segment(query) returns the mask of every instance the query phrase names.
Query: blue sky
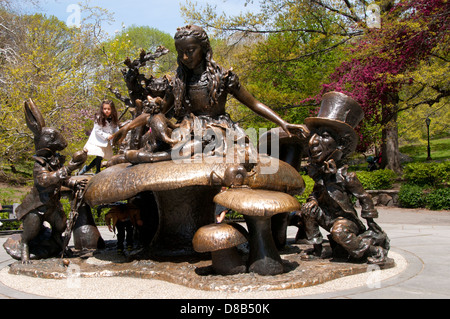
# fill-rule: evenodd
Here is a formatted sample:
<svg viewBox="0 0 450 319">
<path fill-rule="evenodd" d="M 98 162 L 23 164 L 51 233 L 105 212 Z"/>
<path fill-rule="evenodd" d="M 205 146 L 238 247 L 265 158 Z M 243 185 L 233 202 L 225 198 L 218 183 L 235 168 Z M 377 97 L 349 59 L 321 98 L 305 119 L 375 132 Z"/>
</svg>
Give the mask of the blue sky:
<svg viewBox="0 0 450 319">
<path fill-rule="evenodd" d="M 117 30 L 121 30 L 123 24 L 128 27 L 133 24 L 138 25 L 147 25 L 168 33 L 173 35 L 178 27 L 185 25 L 184 19 L 181 17 L 180 8 L 180 4 L 185 4 L 187 0 L 90 0 L 91 6 L 97 6 L 102 7 L 114 14 L 115 22 L 110 25 L 106 24 L 102 26 L 111 36 Z M 30 9 L 28 13 L 39 12 L 58 17 L 62 21 L 68 21 L 74 11 L 70 9 L 72 5 L 76 5 L 80 0 L 41 0 L 40 5 L 40 9 Z M 245 1 L 241 0 L 193 0 L 200 5 L 208 3 L 216 6 L 219 12 L 223 11 L 228 14 L 237 14 L 248 9 L 244 5 Z M 80 16 L 83 18 L 83 11 Z"/>
</svg>

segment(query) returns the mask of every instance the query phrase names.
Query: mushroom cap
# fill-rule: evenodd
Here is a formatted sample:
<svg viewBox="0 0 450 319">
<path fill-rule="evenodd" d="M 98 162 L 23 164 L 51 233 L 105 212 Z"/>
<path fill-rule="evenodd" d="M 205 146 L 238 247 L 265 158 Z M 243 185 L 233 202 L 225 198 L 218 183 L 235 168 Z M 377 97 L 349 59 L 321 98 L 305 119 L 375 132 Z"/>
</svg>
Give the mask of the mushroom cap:
<svg viewBox="0 0 450 319">
<path fill-rule="evenodd" d="M 194 251 L 201 252 L 211 252 L 234 247 L 243 243 L 247 242 L 248 233 L 244 227 L 236 223 L 222 223 L 218 224 L 211 224 L 203 226 L 197 230 L 192 240 Z"/>
<path fill-rule="evenodd" d="M 212 171 L 223 178 L 227 168 L 235 164 L 231 163 L 201 161 L 197 162 L 193 161 L 188 163 L 178 163 L 174 161 L 165 161 L 153 163 L 143 163 L 136 165 L 131 165 L 127 163 L 118 164 L 110 167 L 93 176 L 87 185 L 84 199 L 91 207 L 101 204 L 106 204 L 130 198 L 144 191 L 166 191 L 191 186 L 202 186 L 215 185 L 211 177 Z M 280 191 L 302 193 L 305 187 L 304 181 L 298 172 L 288 164 L 275 158 L 267 156 L 260 156 L 261 160 L 255 167 L 255 174 L 251 174 L 244 180 L 244 184 L 254 188 L 265 188 Z M 264 168 L 277 168 L 273 174 L 264 173 Z"/>
<path fill-rule="evenodd" d="M 245 215 L 252 216 L 262 216 L 269 217 L 279 213 L 295 211 L 300 209 L 300 204 L 297 199 L 290 195 L 282 192 L 258 189 L 240 188 L 233 189 L 229 189 L 216 195 L 214 198 L 214 202 L 223 206 L 237 211 Z"/>
</svg>

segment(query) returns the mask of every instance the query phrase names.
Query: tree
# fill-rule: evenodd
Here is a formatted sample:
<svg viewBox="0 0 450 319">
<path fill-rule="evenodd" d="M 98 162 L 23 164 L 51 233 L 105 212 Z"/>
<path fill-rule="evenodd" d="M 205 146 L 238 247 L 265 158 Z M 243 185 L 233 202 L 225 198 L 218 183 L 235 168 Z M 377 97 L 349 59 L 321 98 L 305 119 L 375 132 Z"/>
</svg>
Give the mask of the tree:
<svg viewBox="0 0 450 319">
<path fill-rule="evenodd" d="M 112 85 L 124 89 L 124 83 L 121 77 L 120 69 L 125 67 L 124 62 L 127 57 L 132 60 L 138 57 L 141 50 L 148 52 L 153 52 L 161 45 L 169 49 L 169 53 L 152 63 L 147 63 L 147 67 L 142 69 L 143 72 L 150 73 L 156 77 L 169 73 L 174 73 L 176 68 L 176 52 L 173 39 L 171 35 L 154 28 L 146 26 L 138 26 L 132 25 L 121 31 L 116 33 L 114 37 L 102 43 L 102 62 L 109 71 L 110 81 Z"/>
<path fill-rule="evenodd" d="M 208 4 L 204 7 L 198 6 L 196 2 L 186 1 L 186 5 L 181 7 L 182 13 L 187 21 L 198 24 L 213 32 L 216 37 L 231 37 L 237 42 L 260 35 L 266 36 L 279 34 L 296 38 L 296 43 L 301 49 L 296 53 L 290 51 L 290 55 L 279 57 L 279 61 L 290 61 L 301 60 L 308 56 L 331 51 L 341 46 L 355 41 L 366 32 L 371 25 L 371 16 L 373 4 L 365 0 L 337 0 L 333 1 L 321 0 L 260 0 L 259 5 L 259 11 L 242 13 L 236 16 L 229 16 L 225 13 L 218 14 L 215 7 Z M 395 0 L 376 1 L 381 9 L 381 13 L 389 11 L 393 6 Z M 245 0 L 245 5 L 254 4 L 255 0 Z"/>
<path fill-rule="evenodd" d="M 383 0 L 370 3 L 363 0 L 344 0 L 340 1 L 308 0 L 293 1 L 281 0 L 270 0 L 260 4 L 261 9 L 260 13 L 249 13 L 233 17 L 217 15 L 212 7 L 208 6 L 201 12 L 191 3 L 184 9 L 185 15 L 193 21 L 214 30 L 219 34 L 235 34 L 239 32 L 243 37 L 258 34 L 268 35 L 279 34 L 285 38 L 288 33 L 296 34 L 299 39 L 313 39 L 297 53 L 284 61 L 303 60 L 307 57 L 341 48 L 345 45 L 351 45 L 348 56 L 330 77 L 319 94 L 304 101 L 318 101 L 324 92 L 336 89 L 352 96 L 362 104 L 366 117 L 359 133 L 364 139 L 362 146 L 366 146 L 379 137 L 382 145 L 384 166 L 399 172 L 400 166 L 398 147 L 397 119 L 400 111 L 412 105 L 419 93 L 434 89 L 434 98 L 423 99 L 429 102 L 440 101 L 448 96 L 447 80 L 434 87 L 424 83 L 427 89 L 420 87 L 408 95 L 407 90 L 417 83 L 412 77 L 414 72 L 425 63 L 432 63 L 437 57 L 447 64 L 442 44 L 448 44 L 448 22 L 447 1 L 437 0 L 428 1 L 422 0 Z M 371 28 L 371 8 L 377 8 L 381 21 L 381 28 Z M 308 21 L 308 17 L 317 23 L 297 26 L 295 16 L 290 16 L 286 13 L 299 7 L 297 16 L 300 21 Z M 286 19 L 284 24 L 277 24 L 278 16 Z M 281 68 L 286 69 L 286 63 Z"/>
<path fill-rule="evenodd" d="M 381 141 L 383 158 L 382 167 L 388 168 L 397 172 L 401 172 L 400 159 L 398 148 L 398 135 L 397 120 L 400 112 L 406 109 L 415 107 L 422 104 L 435 105 L 448 97 L 450 93 L 446 76 L 435 73 L 435 81 L 425 82 L 423 77 L 419 76 L 429 64 L 436 68 L 436 63 L 444 70 L 448 69 L 448 37 L 449 19 L 446 13 L 448 9 L 444 1 L 406 0 L 400 2 L 383 16 L 383 27 L 366 33 L 365 37 L 352 49 L 354 54 L 351 60 L 342 64 L 330 78 L 331 83 L 325 85 L 322 93 L 331 90 L 339 90 L 352 96 L 362 104 L 366 114 L 366 118 L 379 124 L 381 128 Z"/>
<path fill-rule="evenodd" d="M 429 131 L 431 136 L 448 136 L 450 131 L 450 113 L 448 93 L 449 87 L 448 75 L 450 72 L 450 52 L 447 41 L 440 42 L 434 49 L 429 58 L 420 62 L 416 69 L 404 76 L 415 80 L 400 91 L 400 108 L 402 116 L 399 119 L 399 135 L 404 142 L 419 142 L 426 143 L 427 135 L 425 120 L 428 117 L 433 121 Z"/>
<path fill-rule="evenodd" d="M 214 32 L 214 36 L 224 38 L 227 45 L 239 52 L 232 62 L 232 66 L 239 75 L 241 80 L 257 98 L 283 115 L 286 120 L 293 122 L 302 122 L 304 118 L 310 115 L 310 107 L 317 104 L 315 100 L 309 107 L 300 102 L 317 93 L 321 84 L 343 57 L 340 47 L 344 45 L 353 37 L 362 32 L 346 27 L 347 21 L 337 19 L 335 15 L 328 15 L 326 9 L 311 1 L 287 1 L 273 0 L 260 3 L 261 12 L 243 14 L 236 17 L 229 17 L 225 14 L 217 15 L 212 7 L 207 5 L 203 11 L 199 10 L 195 4 L 190 3 L 182 9 L 186 17 L 194 23 L 198 23 Z M 264 122 L 253 114 L 242 108 L 237 107 L 232 103 L 228 105 L 238 109 L 241 114 L 238 118 L 244 126 L 270 126 L 270 123 Z"/>
<path fill-rule="evenodd" d="M 331 28 L 337 22 L 330 17 L 326 19 L 318 18 L 325 16 L 324 9 L 319 7 L 315 9 L 314 15 L 304 15 L 304 5 L 300 2 L 292 2 L 290 8 L 274 19 L 273 24 L 278 30 L 287 30 L 282 32 L 276 32 L 265 35 L 263 39 L 257 42 L 245 55 L 250 62 L 250 70 L 245 71 L 250 75 L 248 81 L 253 93 L 266 103 L 279 112 L 290 122 L 302 122 L 307 117 L 311 115 L 311 107 L 315 107 L 317 101 L 309 101 L 308 97 L 317 94 L 321 84 L 340 62 L 344 58 L 342 48 L 338 44 L 342 42 L 341 36 L 330 36 L 321 32 L 311 33 L 299 33 L 291 30 L 311 30 L 317 27 L 317 22 L 321 22 L 322 30 L 332 33 Z M 328 50 L 330 46 L 338 46 L 333 50 Z M 307 99 L 310 103 L 301 103 Z"/>
<path fill-rule="evenodd" d="M 13 164 L 21 160 L 30 158 L 33 150 L 31 132 L 27 129 L 23 115 L 23 101 L 29 98 L 34 99 L 44 115 L 47 125 L 59 128 L 71 143 L 65 151 L 66 155 L 71 155 L 74 151 L 81 148 L 85 138 L 84 118 L 86 112 L 92 112 L 90 105 L 97 105 L 95 93 L 98 89 L 97 85 L 99 65 L 96 55 L 97 49 L 90 30 L 67 27 L 63 22 L 54 17 L 48 17 L 39 14 L 31 15 L 21 15 L 10 13 L 11 25 L 17 26 L 14 30 L 15 55 L 14 59 L 2 60 L 2 82 L 0 88 L 1 127 L 0 134 L 0 146 L 1 160 Z M 102 91 L 106 90 L 104 85 Z"/>
<path fill-rule="evenodd" d="M 82 9 L 84 18 L 79 27 L 69 27 L 63 22 L 52 16 L 48 17 L 40 14 L 24 15 L 7 10 L 0 10 L 0 67 L 0 146 L 1 162 L 13 164 L 30 158 L 33 150 L 31 133 L 26 126 L 23 114 L 23 101 L 29 98 L 33 98 L 42 112 L 47 124 L 61 129 L 69 142 L 64 154 L 70 156 L 73 152 L 82 148 L 92 127 L 92 121 L 101 101 L 115 96 L 108 90 L 108 86 L 125 87 L 120 69 L 125 67 L 124 62 L 128 55 L 132 60 L 138 55 L 141 47 L 148 51 L 154 50 L 157 45 L 164 45 L 174 50 L 171 36 L 155 29 L 133 26 L 119 33 L 113 39 L 107 38 L 101 27 L 101 21 L 112 19 L 106 9 L 83 5 Z M 175 54 L 148 65 L 147 71 L 157 76 L 175 70 L 176 61 Z"/>
</svg>

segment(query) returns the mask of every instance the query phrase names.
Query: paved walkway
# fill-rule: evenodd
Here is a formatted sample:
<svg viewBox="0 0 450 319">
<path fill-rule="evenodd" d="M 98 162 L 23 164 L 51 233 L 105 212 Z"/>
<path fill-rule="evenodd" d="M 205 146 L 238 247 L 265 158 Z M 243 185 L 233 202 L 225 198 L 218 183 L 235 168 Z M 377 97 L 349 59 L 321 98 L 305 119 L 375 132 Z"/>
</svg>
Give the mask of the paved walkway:
<svg viewBox="0 0 450 319">
<path fill-rule="evenodd" d="M 271 298 L 308 298 L 321 299 L 325 298 L 410 299 L 426 299 L 431 298 L 446 299 L 450 298 L 450 211 L 430 211 L 419 209 L 406 209 L 378 207 L 380 217 L 377 221 L 391 239 L 391 249 L 390 256 L 396 260 L 398 266 L 393 269 L 347 277 L 313 287 L 282 291 L 239 294 L 231 293 L 225 294 L 191 289 L 155 280 L 130 278 L 96 278 L 92 285 L 89 278 L 83 278 L 81 284 L 83 289 L 76 291 L 76 295 L 65 294 L 61 285 L 68 285 L 62 280 L 52 280 L 7 274 L 8 265 L 14 262 L 0 246 L 0 299 L 75 298 L 162 298 L 197 299 L 210 298 Z M 105 240 L 114 239 L 104 226 L 99 228 Z M 288 227 L 288 238 L 295 238 L 296 228 Z M 89 294 L 90 285 L 96 289 L 102 288 L 105 290 Z M 0 240 L 1 246 L 8 236 L 2 236 Z M 135 288 L 129 289 L 135 284 L 140 285 Z M 51 293 L 54 288 L 59 293 Z M 152 293 L 146 294 L 146 290 Z"/>
</svg>

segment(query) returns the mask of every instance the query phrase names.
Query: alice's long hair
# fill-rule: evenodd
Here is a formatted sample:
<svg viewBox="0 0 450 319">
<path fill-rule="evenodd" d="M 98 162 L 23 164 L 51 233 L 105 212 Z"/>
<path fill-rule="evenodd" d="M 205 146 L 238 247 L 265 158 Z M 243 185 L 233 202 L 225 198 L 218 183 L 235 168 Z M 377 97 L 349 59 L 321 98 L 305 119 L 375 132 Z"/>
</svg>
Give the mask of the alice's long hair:
<svg viewBox="0 0 450 319">
<path fill-rule="evenodd" d="M 115 126 L 119 125 L 118 124 L 118 117 L 117 110 L 116 110 L 114 102 L 111 100 L 103 100 L 99 108 L 99 110 L 96 114 L 95 119 L 96 123 L 102 126 L 105 126 L 106 124 L 107 119 L 103 112 L 103 105 L 108 104 L 110 105 L 111 109 L 111 114 L 110 119 L 111 117 L 111 123 Z"/>
<path fill-rule="evenodd" d="M 223 80 L 224 74 L 223 70 L 213 59 L 213 53 L 208 36 L 207 35 L 203 28 L 193 25 L 189 25 L 178 29 L 173 39 L 177 40 L 189 37 L 195 37 L 200 43 L 202 48 L 204 61 L 206 68 L 208 82 L 209 100 L 209 105 L 210 107 L 218 102 L 218 99 L 223 89 Z M 186 113 L 186 111 L 191 109 L 190 102 L 186 93 L 186 83 L 190 74 L 190 70 L 184 66 L 179 57 L 177 58 L 178 66 L 174 82 L 173 91 L 175 100 L 174 103 L 175 115 L 182 115 Z"/>
</svg>

